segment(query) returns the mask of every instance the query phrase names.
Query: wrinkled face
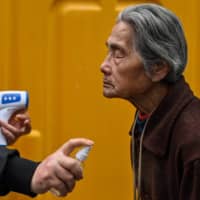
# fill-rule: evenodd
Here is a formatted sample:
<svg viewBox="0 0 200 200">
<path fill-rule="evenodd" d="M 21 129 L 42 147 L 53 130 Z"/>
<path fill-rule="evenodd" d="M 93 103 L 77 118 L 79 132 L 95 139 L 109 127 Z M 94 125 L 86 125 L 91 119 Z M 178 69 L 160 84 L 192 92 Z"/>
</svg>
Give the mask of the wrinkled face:
<svg viewBox="0 0 200 200">
<path fill-rule="evenodd" d="M 134 32 L 130 26 L 130 25 L 124 22 L 120 21 L 114 27 L 111 34 L 108 39 L 106 43 L 108 50 L 108 54 L 102 64 L 100 69 L 104 76 L 103 79 L 103 92 L 104 96 L 110 98 L 117 97 L 127 99 L 140 95 L 148 91 L 152 83 L 149 77 L 145 73 L 143 64 L 140 56 L 138 52 L 134 48 L 135 45 L 134 42 L 135 39 Z"/>
</svg>

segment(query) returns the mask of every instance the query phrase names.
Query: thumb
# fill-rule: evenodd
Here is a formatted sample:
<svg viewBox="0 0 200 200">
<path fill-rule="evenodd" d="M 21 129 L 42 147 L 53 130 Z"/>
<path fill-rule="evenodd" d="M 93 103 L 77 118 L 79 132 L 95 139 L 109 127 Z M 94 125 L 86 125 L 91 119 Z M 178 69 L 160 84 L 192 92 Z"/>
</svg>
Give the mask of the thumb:
<svg viewBox="0 0 200 200">
<path fill-rule="evenodd" d="M 68 140 L 66 143 L 61 146 L 61 149 L 65 155 L 69 155 L 75 148 L 83 146 L 90 146 L 94 144 L 95 143 L 91 140 L 84 138 L 75 138 Z"/>
</svg>

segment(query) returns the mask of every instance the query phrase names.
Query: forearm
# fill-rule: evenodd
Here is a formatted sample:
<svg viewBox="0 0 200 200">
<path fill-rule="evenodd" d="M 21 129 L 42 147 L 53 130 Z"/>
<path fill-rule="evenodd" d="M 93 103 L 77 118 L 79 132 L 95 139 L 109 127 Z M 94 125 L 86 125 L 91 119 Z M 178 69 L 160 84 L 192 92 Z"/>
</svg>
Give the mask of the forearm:
<svg viewBox="0 0 200 200">
<path fill-rule="evenodd" d="M 38 164 L 35 162 L 21 158 L 16 150 L 9 150 L 4 147 L 0 147 L 0 158 L 1 162 L 0 171 L 0 195 L 4 195 L 11 191 L 12 191 L 25 194 L 30 196 L 34 196 L 37 194 L 34 194 L 31 190 L 31 182 L 33 174 Z"/>
</svg>

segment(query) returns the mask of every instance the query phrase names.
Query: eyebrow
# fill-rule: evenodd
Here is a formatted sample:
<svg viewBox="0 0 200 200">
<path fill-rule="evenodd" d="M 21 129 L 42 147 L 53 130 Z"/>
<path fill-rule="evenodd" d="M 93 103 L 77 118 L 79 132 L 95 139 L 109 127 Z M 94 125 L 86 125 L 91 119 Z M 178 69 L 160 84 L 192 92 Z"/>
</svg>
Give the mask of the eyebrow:
<svg viewBox="0 0 200 200">
<path fill-rule="evenodd" d="M 109 44 L 107 40 L 105 43 L 105 44 L 108 48 L 113 49 L 117 49 L 125 51 L 124 50 L 120 45 L 119 45 L 115 43 L 111 43 Z"/>
</svg>

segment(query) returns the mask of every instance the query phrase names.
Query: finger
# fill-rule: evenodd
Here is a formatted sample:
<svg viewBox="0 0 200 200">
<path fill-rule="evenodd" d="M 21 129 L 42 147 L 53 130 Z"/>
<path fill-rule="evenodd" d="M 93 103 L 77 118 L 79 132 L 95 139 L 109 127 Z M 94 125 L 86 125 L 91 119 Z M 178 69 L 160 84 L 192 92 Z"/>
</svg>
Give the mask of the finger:
<svg viewBox="0 0 200 200">
<path fill-rule="evenodd" d="M 31 125 L 29 120 L 25 120 L 22 126 L 19 130 L 21 133 L 26 134 L 30 133 L 32 129 Z"/>
<path fill-rule="evenodd" d="M 65 169 L 71 172 L 76 180 L 79 180 L 83 178 L 83 172 L 81 164 L 78 160 L 75 159 L 64 155 L 65 156 L 61 157 L 60 158 L 58 161 L 61 166 Z"/>
<path fill-rule="evenodd" d="M 5 122 L 0 120 L 0 122 L 1 126 L 5 128 L 14 133 L 18 133 L 18 129 L 11 125 Z"/>
<path fill-rule="evenodd" d="M 29 119 L 25 119 L 24 122 L 24 124 L 31 124 L 31 120 Z"/>
<path fill-rule="evenodd" d="M 94 144 L 95 143 L 91 140 L 84 138 L 75 138 L 71 139 L 67 142 L 61 147 L 62 150 L 65 155 L 69 155 L 76 147 L 85 146 L 90 146 Z"/>
<path fill-rule="evenodd" d="M 9 120 L 14 120 L 12 119 L 17 120 L 23 121 L 25 118 L 29 118 L 29 115 L 27 111 L 23 109 L 24 110 L 16 110 L 11 116 Z"/>
<path fill-rule="evenodd" d="M 53 194 L 60 197 L 62 196 L 66 196 L 69 192 L 68 186 L 63 182 L 58 179 L 56 179 L 52 185 L 51 189 L 50 190 Z"/>
<path fill-rule="evenodd" d="M 18 120 L 22 120 L 22 121 L 27 119 L 31 120 L 30 119 L 29 115 L 25 114 L 18 114 L 14 117 L 18 119 Z"/>
<path fill-rule="evenodd" d="M 53 188 L 52 187 L 49 191 L 54 195 L 57 197 L 61 196 L 61 194 L 57 189 Z"/>
<path fill-rule="evenodd" d="M 64 169 L 66 168 L 60 167 L 60 169 L 56 171 L 56 175 L 58 178 L 59 179 L 64 183 L 67 187 L 68 192 L 71 192 L 73 189 L 75 185 L 75 178 L 73 174 L 68 170 Z"/>
<path fill-rule="evenodd" d="M 67 196 L 68 193 L 67 192 L 64 194 L 63 194 L 58 190 L 56 188 L 52 188 L 49 190 L 54 196 L 58 197 L 65 196 Z"/>
<path fill-rule="evenodd" d="M 1 128 L 2 132 L 2 133 L 6 139 L 8 144 L 10 144 L 14 143 L 17 139 L 18 138 L 16 135 L 12 134 L 13 133 L 3 127 Z"/>
<path fill-rule="evenodd" d="M 3 121 L 0 121 L 1 126 L 5 127 L 7 129 L 14 134 L 20 135 L 25 134 L 30 132 L 32 128 L 30 122 L 29 124 L 29 120 L 27 120 L 22 124 L 19 123 L 15 125 L 19 127 L 15 127 L 14 125 L 7 123 Z"/>
<path fill-rule="evenodd" d="M 18 123 L 22 125 L 27 124 L 31 124 L 31 120 L 29 116 L 23 114 L 19 114 L 15 116 L 11 118 L 10 118 L 8 123 L 12 125 L 15 125 L 13 124 Z"/>
</svg>

